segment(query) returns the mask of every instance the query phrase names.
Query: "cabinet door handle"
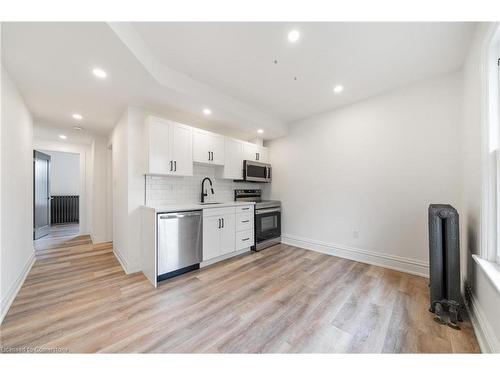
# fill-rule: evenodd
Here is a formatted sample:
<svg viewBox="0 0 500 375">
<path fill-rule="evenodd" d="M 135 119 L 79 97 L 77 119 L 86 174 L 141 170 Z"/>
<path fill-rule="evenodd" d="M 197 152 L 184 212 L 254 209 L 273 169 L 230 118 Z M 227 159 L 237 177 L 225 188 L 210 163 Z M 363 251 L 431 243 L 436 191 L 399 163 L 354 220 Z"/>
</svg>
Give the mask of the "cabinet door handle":
<svg viewBox="0 0 500 375">
<path fill-rule="evenodd" d="M 246 208 L 242 208 L 241 210 L 249 210 L 249 208 L 247 206 Z"/>
<path fill-rule="evenodd" d="M 174 172 L 178 171 L 177 170 L 177 165 L 175 160 L 174 162 Z"/>
<path fill-rule="evenodd" d="M 244 220 L 240 222 L 245 223 L 249 222 L 249 220 L 248 220 Z"/>
<path fill-rule="evenodd" d="M 170 170 L 172 173 L 173 169 L 173 162 L 171 159 L 170 164 Z"/>
<path fill-rule="evenodd" d="M 222 218 L 222 228 L 224 228 L 224 218 Z"/>
<path fill-rule="evenodd" d="M 219 217 L 218 222 L 218 229 L 222 228 L 221 227 L 221 220 Z"/>
<path fill-rule="evenodd" d="M 214 153 L 212 152 L 211 151 L 212 157 L 211 161 L 215 160 L 214 159 Z"/>
<path fill-rule="evenodd" d="M 208 161 L 212 160 L 211 159 L 211 155 L 209 150 L 208 152 Z"/>
<path fill-rule="evenodd" d="M 250 239 L 251 238 L 246 238 L 242 239 L 242 241 L 246 241 Z"/>
</svg>

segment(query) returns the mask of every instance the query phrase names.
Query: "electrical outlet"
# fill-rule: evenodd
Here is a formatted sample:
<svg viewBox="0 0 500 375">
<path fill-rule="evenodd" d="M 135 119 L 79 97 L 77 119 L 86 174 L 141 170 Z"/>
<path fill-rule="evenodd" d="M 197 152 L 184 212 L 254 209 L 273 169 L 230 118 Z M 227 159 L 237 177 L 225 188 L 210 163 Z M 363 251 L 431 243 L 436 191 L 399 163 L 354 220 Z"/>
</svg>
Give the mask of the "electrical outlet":
<svg viewBox="0 0 500 375">
<path fill-rule="evenodd" d="M 355 239 L 359 239 L 359 231 L 355 230 L 353 232 L 353 238 Z"/>
</svg>

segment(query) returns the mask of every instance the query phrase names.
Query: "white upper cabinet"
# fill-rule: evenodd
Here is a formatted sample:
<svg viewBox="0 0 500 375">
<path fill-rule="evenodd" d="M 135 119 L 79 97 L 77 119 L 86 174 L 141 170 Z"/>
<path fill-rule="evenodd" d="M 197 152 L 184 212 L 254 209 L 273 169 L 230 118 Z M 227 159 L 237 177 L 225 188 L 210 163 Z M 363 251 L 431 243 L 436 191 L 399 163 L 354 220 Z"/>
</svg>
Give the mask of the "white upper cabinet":
<svg viewBox="0 0 500 375">
<path fill-rule="evenodd" d="M 225 165 L 225 137 L 221 135 L 216 134 L 212 134 L 211 139 L 212 164 L 219 165 Z"/>
<path fill-rule="evenodd" d="M 247 143 L 243 143 L 243 152 L 244 160 L 248 160 L 266 163 L 268 162 L 268 154 L 267 149 L 261 146 L 259 146 L 255 144 Z"/>
<path fill-rule="evenodd" d="M 174 165 L 174 170 L 172 174 L 184 176 L 192 176 L 193 174 L 192 138 L 192 128 L 188 126 L 176 123 L 171 124 L 171 142 L 172 158 Z"/>
<path fill-rule="evenodd" d="M 225 137 L 225 163 L 222 178 L 232 179 L 239 180 L 243 178 L 243 143 L 235 139 Z"/>
<path fill-rule="evenodd" d="M 147 161 L 146 174 L 192 176 L 193 172 L 192 143 L 192 128 L 188 126 L 174 122 L 150 116 L 146 121 L 147 141 Z"/>
<path fill-rule="evenodd" d="M 225 161 L 224 152 L 224 136 L 199 129 L 194 129 L 193 134 L 193 162 L 220 165 L 224 165 Z"/>
<path fill-rule="evenodd" d="M 211 158 L 210 149 L 210 138 L 206 132 L 202 130 L 198 129 L 193 129 L 193 161 L 200 163 L 210 163 Z"/>
<path fill-rule="evenodd" d="M 147 121 L 146 128 L 147 128 L 148 150 L 147 154 L 148 164 L 146 174 L 171 174 L 171 158 L 169 146 L 170 144 L 170 126 L 168 122 L 155 118 L 150 117 Z"/>
<path fill-rule="evenodd" d="M 264 147 L 258 146 L 257 145 L 258 161 L 264 163 L 269 163 L 269 160 L 268 149 Z"/>
</svg>

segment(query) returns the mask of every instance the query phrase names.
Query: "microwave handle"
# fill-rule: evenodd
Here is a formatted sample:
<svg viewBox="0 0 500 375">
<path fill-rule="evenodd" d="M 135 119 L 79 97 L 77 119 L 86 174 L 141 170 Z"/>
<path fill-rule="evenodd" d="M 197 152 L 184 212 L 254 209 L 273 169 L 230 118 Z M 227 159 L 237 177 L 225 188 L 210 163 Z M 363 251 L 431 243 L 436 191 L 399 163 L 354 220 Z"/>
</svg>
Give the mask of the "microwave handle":
<svg viewBox="0 0 500 375">
<path fill-rule="evenodd" d="M 267 166 L 266 169 L 266 179 L 270 179 L 271 177 L 271 167 Z"/>
</svg>

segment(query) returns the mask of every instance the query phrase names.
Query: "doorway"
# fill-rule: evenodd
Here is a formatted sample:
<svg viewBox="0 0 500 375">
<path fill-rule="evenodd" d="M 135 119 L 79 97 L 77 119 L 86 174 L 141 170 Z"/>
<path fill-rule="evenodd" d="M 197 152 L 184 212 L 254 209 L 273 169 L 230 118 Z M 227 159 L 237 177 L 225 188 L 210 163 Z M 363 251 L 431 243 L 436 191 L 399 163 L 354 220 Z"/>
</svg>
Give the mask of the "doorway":
<svg viewBox="0 0 500 375">
<path fill-rule="evenodd" d="M 71 238 L 77 236 L 80 232 L 80 155 L 75 153 L 43 150 L 34 150 L 33 174 L 34 178 L 34 237 L 35 243 Z"/>
</svg>

